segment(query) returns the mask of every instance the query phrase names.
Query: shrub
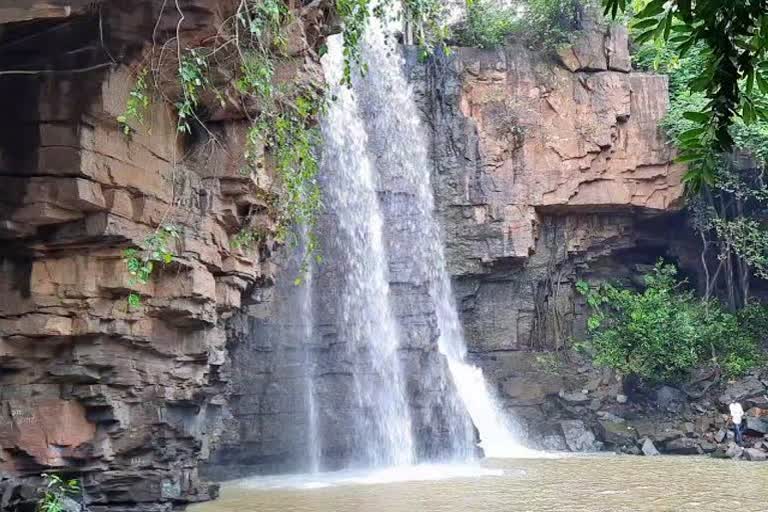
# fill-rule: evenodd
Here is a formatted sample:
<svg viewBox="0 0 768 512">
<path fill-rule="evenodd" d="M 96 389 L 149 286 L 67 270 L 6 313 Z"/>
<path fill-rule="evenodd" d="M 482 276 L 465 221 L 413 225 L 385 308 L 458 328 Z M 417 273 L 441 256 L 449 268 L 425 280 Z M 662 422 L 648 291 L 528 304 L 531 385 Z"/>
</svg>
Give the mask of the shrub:
<svg viewBox="0 0 768 512">
<path fill-rule="evenodd" d="M 514 10 L 494 4 L 492 0 L 467 0 L 467 18 L 465 27 L 458 33 L 461 45 L 489 49 L 498 47 L 504 44 L 509 36 L 513 33 L 519 31 L 520 23 Z"/>
<path fill-rule="evenodd" d="M 748 321 L 755 313 L 734 314 L 724 311 L 717 302 L 702 302 L 689 290 L 684 289 L 685 282 L 678 281 L 676 267 L 659 262 L 651 273 L 645 276 L 645 289 L 641 292 L 605 284 L 593 287 L 582 281 L 576 284 L 578 291 L 586 296 L 593 313 L 588 322 L 591 350 L 596 364 L 613 368 L 627 375 L 635 375 L 649 381 L 674 381 L 683 378 L 690 370 L 707 363 L 717 365 L 729 376 L 738 376 L 761 364 L 762 355 L 759 349 L 759 340 Z M 761 308 L 763 317 L 768 318 L 765 308 Z"/>
<path fill-rule="evenodd" d="M 571 42 L 575 33 L 581 29 L 583 16 L 592 2 L 588 0 L 530 0 L 520 13 L 514 8 L 501 6 L 492 0 L 467 0 L 467 24 L 459 33 L 460 44 L 484 48 L 495 48 L 504 44 L 510 36 L 514 35 L 537 49 L 553 50 Z"/>
</svg>

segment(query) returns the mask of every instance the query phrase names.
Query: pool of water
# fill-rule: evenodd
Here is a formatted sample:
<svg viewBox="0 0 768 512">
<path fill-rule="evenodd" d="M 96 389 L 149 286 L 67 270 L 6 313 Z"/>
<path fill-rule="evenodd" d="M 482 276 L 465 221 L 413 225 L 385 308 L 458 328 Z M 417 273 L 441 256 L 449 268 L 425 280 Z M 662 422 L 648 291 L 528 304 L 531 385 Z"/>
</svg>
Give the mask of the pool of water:
<svg viewBox="0 0 768 512">
<path fill-rule="evenodd" d="M 367 472 L 346 472 L 246 479 L 223 485 L 220 499 L 192 507 L 193 512 L 519 512 L 637 512 L 726 511 L 751 512 L 768 511 L 768 463 L 754 463 L 698 457 L 659 457 L 605 456 L 574 456 L 531 459 L 490 459 L 476 465 L 427 465 Z"/>
</svg>

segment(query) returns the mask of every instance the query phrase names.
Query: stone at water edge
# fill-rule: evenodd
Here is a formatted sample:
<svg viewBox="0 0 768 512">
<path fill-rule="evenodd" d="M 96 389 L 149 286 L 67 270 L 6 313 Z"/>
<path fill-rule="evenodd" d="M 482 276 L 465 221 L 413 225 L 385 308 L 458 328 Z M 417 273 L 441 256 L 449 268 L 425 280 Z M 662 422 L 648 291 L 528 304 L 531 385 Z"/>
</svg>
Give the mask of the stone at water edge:
<svg viewBox="0 0 768 512">
<path fill-rule="evenodd" d="M 725 430 L 721 429 L 715 434 L 714 438 L 717 443 L 723 443 L 727 436 L 727 432 Z"/>
<path fill-rule="evenodd" d="M 768 455 L 765 451 L 755 448 L 748 448 L 743 450 L 743 455 L 746 460 L 753 461 L 764 461 L 768 460 Z"/>
<path fill-rule="evenodd" d="M 735 459 L 740 457 L 744 451 L 744 449 L 734 443 L 729 443 L 729 445 L 725 452 L 726 457 Z"/>
<path fill-rule="evenodd" d="M 541 449 L 547 451 L 567 451 L 568 447 L 566 444 L 565 439 L 561 436 L 556 434 L 544 436 L 541 440 L 539 444 Z"/>
<path fill-rule="evenodd" d="M 670 441 L 665 444 L 665 451 L 675 454 L 684 455 L 692 455 L 701 454 L 702 450 L 697 440 L 685 437 L 681 437 Z"/>
<path fill-rule="evenodd" d="M 652 440 L 646 437 L 642 443 L 641 449 L 644 456 L 658 456 L 661 454 L 655 446 Z"/>
<path fill-rule="evenodd" d="M 560 422 L 567 446 L 570 450 L 575 452 L 586 451 L 599 451 L 602 447 L 602 443 L 596 440 L 595 436 L 585 425 L 583 421 L 579 420 L 567 420 Z"/>
</svg>

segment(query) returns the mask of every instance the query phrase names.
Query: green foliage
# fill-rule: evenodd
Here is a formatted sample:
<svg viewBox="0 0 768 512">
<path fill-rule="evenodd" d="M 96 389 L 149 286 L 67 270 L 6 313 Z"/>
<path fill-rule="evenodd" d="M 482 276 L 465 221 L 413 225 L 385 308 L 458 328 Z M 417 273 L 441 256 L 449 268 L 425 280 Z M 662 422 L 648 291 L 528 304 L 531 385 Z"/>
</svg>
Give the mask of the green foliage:
<svg viewBox="0 0 768 512">
<path fill-rule="evenodd" d="M 162 225 L 142 242 L 140 249 L 133 248 L 125 249 L 122 256 L 128 272 L 130 285 L 143 284 L 149 283 L 153 272 L 158 263 L 164 265 L 172 262 L 175 256 L 170 246 L 171 242 L 179 237 L 179 230 L 173 225 Z M 128 299 L 128 306 L 134 308 L 140 306 L 141 301 L 139 295 L 135 293 L 130 293 Z"/>
<path fill-rule="evenodd" d="M 176 104 L 178 115 L 177 127 L 179 132 L 189 134 L 191 133 L 191 127 L 190 123 L 196 116 L 195 111 L 198 106 L 200 99 L 200 93 L 210 84 L 207 77 L 208 65 L 201 49 L 190 49 L 187 54 L 183 56 L 179 65 L 179 78 L 182 90 L 182 97 Z"/>
<path fill-rule="evenodd" d="M 460 43 L 465 46 L 489 49 L 498 47 L 504 44 L 509 36 L 519 30 L 520 24 L 514 9 L 507 7 L 503 7 L 491 0 L 467 0 L 467 17 L 466 26 L 458 33 Z"/>
<path fill-rule="evenodd" d="M 77 479 L 65 480 L 59 476 L 54 474 L 41 474 L 46 483 L 42 496 L 37 505 L 37 512 L 62 512 L 64 509 L 64 498 L 77 495 L 80 491 L 80 485 Z"/>
<path fill-rule="evenodd" d="M 530 0 L 523 19 L 524 36 L 533 46 L 545 49 L 555 49 L 573 43 L 574 36 L 581 28 L 582 20 L 587 10 L 591 8 L 591 0 Z"/>
<path fill-rule="evenodd" d="M 768 107 L 763 97 L 768 94 L 768 63 L 765 58 L 768 47 L 768 0 L 733 1 L 711 0 L 652 0 L 641 3 L 642 7 L 635 12 L 633 28 L 636 33 L 635 41 L 639 44 L 652 40 L 663 42 L 671 52 L 682 58 L 694 49 L 699 53 L 702 64 L 686 82 L 691 93 L 700 93 L 705 99 L 705 109 L 691 112 L 689 119 L 696 124 L 696 128 L 689 130 L 681 147 L 682 158 L 693 165 L 686 181 L 691 190 L 697 191 L 712 181 L 712 171 L 716 166 L 709 161 L 714 153 L 729 152 L 734 144 L 731 127 L 739 117 L 747 126 L 759 119 L 768 119 Z M 614 16 L 628 8 L 627 0 L 603 0 L 606 12 Z"/>
<path fill-rule="evenodd" d="M 574 36 L 581 28 L 583 18 L 587 10 L 591 9 L 591 0 L 529 0 L 519 13 L 517 8 L 503 6 L 493 0 L 467 0 L 467 24 L 459 34 L 460 43 L 464 45 L 489 49 L 501 46 L 512 36 L 522 40 L 534 48 L 552 51 L 573 42 Z"/>
<path fill-rule="evenodd" d="M 360 47 L 363 35 L 367 26 L 371 12 L 370 0 L 336 0 L 336 10 L 343 22 L 343 30 L 342 34 L 344 59 L 343 82 L 351 85 L 352 73 L 353 68 L 356 67 L 363 73 L 365 73 L 366 65 L 362 58 Z"/>
<path fill-rule="evenodd" d="M 450 51 L 445 41 L 450 37 L 450 31 L 448 26 L 444 24 L 445 8 L 442 0 L 402 0 L 403 17 L 413 28 L 416 40 L 420 50 L 420 56 L 423 60 L 434 54 L 436 48 L 440 48 L 448 55 Z"/>
<path fill-rule="evenodd" d="M 120 125 L 125 135 L 130 135 L 132 129 L 129 123 L 134 122 L 144 124 L 145 117 L 150 104 L 150 95 L 148 91 L 148 68 L 143 68 L 137 75 L 135 84 L 129 94 L 125 110 L 122 114 L 117 117 L 118 124 Z"/>
<path fill-rule="evenodd" d="M 759 342 L 742 316 L 726 312 L 716 302 L 702 302 L 695 297 L 692 292 L 683 288 L 685 283 L 678 281 L 676 268 L 660 261 L 651 273 L 645 276 L 646 288 L 640 292 L 604 283 L 594 287 L 583 281 L 577 284 L 577 290 L 584 295 L 593 313 L 588 322 L 588 329 L 591 335 L 590 344 L 596 364 L 613 368 L 625 374 L 633 374 L 650 381 L 674 381 L 684 377 L 689 370 L 704 364 L 718 364 L 727 375 L 737 376 L 763 363 L 763 356 L 758 349 Z"/>
</svg>

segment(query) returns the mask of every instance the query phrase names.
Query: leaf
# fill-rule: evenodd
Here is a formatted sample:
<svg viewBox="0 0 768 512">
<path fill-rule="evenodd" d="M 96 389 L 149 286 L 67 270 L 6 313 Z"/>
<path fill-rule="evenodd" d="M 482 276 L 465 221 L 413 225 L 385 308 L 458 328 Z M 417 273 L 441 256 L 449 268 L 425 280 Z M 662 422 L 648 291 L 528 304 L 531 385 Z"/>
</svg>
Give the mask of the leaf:
<svg viewBox="0 0 768 512">
<path fill-rule="evenodd" d="M 759 88 L 760 92 L 764 94 L 768 94 L 768 80 L 765 79 L 760 71 L 755 71 L 755 79 Z"/>
<path fill-rule="evenodd" d="M 701 127 L 692 129 L 683 132 L 679 135 L 679 139 L 684 140 L 698 139 L 701 135 L 707 131 L 707 127 Z"/>
<path fill-rule="evenodd" d="M 657 26 L 660 21 L 654 18 L 649 18 L 651 19 L 646 19 L 639 21 L 636 23 L 632 24 L 631 28 L 635 30 L 642 30 Z"/>
<path fill-rule="evenodd" d="M 688 112 L 683 113 L 683 118 L 687 119 L 696 123 L 703 124 L 709 123 L 710 119 L 709 115 L 705 113 L 688 111 Z"/>
<path fill-rule="evenodd" d="M 652 0 L 648 5 L 635 16 L 638 19 L 643 19 L 656 16 L 664 11 L 664 6 L 665 0 Z"/>
</svg>

